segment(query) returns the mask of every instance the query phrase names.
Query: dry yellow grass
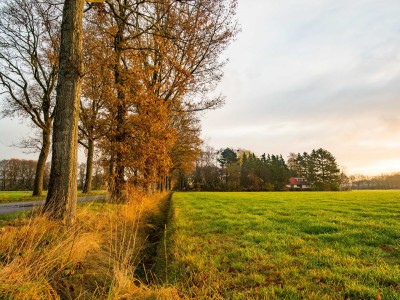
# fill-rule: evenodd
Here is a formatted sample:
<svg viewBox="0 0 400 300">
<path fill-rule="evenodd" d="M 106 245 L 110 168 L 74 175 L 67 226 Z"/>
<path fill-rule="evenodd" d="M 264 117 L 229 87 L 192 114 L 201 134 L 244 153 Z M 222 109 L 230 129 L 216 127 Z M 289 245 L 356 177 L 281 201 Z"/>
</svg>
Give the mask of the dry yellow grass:
<svg viewBox="0 0 400 300">
<path fill-rule="evenodd" d="M 149 220 L 162 214 L 160 203 L 167 200 L 168 194 L 160 194 L 149 197 L 143 197 L 133 192 L 129 205 L 95 204 L 89 205 L 79 210 L 76 225 L 68 229 L 56 222 L 48 220 L 42 216 L 36 215 L 28 219 L 18 219 L 11 224 L 0 229 L 0 298 L 21 299 L 77 299 L 133 299 L 137 298 L 160 299 L 179 299 L 175 289 L 162 289 L 152 290 L 135 278 L 136 267 L 141 264 L 144 251 L 148 245 L 147 229 Z"/>
</svg>

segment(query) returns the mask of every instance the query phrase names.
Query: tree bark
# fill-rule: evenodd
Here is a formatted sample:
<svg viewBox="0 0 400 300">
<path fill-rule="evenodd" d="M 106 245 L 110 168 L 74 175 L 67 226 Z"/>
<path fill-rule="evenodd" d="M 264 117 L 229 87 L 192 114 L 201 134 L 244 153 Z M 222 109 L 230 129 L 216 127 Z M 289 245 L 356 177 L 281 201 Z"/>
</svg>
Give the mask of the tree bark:
<svg viewBox="0 0 400 300">
<path fill-rule="evenodd" d="M 84 0 L 64 0 L 63 17 L 61 31 L 61 41 L 59 57 L 59 70 L 57 88 L 56 104 L 54 117 L 52 159 L 49 188 L 49 190 L 43 211 L 48 214 L 50 218 L 63 221 L 68 227 L 74 223 L 76 214 L 77 190 L 77 161 L 79 100 L 81 92 L 81 84 L 83 71 L 82 54 L 82 21 L 84 5 Z"/>
<path fill-rule="evenodd" d="M 125 190 L 126 186 L 125 177 L 125 169 L 123 148 L 126 140 L 126 134 L 125 123 L 126 113 L 125 94 L 123 90 L 124 81 L 122 71 L 121 61 L 123 49 L 124 37 L 125 23 L 121 20 L 125 20 L 125 9 L 120 7 L 120 12 L 119 14 L 121 18 L 118 22 L 118 30 L 114 38 L 116 58 L 114 68 L 115 84 L 117 87 L 117 96 L 118 102 L 116 120 L 117 124 L 116 143 L 117 145 L 115 159 L 115 176 L 114 185 L 111 196 L 111 201 L 115 203 L 123 203 L 127 202 Z"/>
<path fill-rule="evenodd" d="M 42 145 L 39 156 L 36 168 L 35 178 L 34 183 L 33 192 L 32 196 L 41 196 L 43 191 L 44 174 L 46 163 L 50 148 L 50 143 L 51 129 L 47 130 L 43 130 L 42 135 Z"/>
<path fill-rule="evenodd" d="M 109 168 L 108 185 L 108 191 L 112 193 L 114 190 L 114 185 L 115 187 L 114 180 L 115 182 L 114 158 L 114 152 L 111 152 L 111 154 L 109 164 Z"/>
<path fill-rule="evenodd" d="M 125 126 L 125 117 L 126 111 L 124 107 L 124 95 L 122 92 L 118 92 L 118 97 L 120 101 L 118 108 L 117 118 L 118 130 L 116 137 L 116 144 L 117 144 L 115 156 L 115 163 L 114 184 L 111 195 L 111 202 L 116 203 L 125 203 L 127 202 L 125 190 L 126 189 L 125 174 L 125 170 L 123 148 L 126 139 Z M 119 76 L 116 77 L 119 82 L 121 80 Z"/>
<path fill-rule="evenodd" d="M 125 197 L 125 183 L 126 185 L 125 178 L 125 168 L 123 165 L 122 159 L 121 158 L 122 154 L 118 153 L 117 152 L 116 166 L 114 182 L 114 187 L 112 191 L 111 197 L 111 201 L 114 203 L 124 203 L 128 200 Z"/>
<path fill-rule="evenodd" d="M 159 184 L 158 182 L 159 186 L 159 191 L 162 193 L 164 190 L 164 183 L 165 179 L 164 181 L 164 176 L 161 176 L 160 180 L 159 178 Z"/>
<path fill-rule="evenodd" d="M 111 201 L 115 203 L 125 203 L 127 200 L 125 196 L 125 190 L 126 186 L 125 177 L 125 170 L 123 148 L 126 139 L 125 128 L 125 117 L 126 111 L 124 107 L 124 95 L 122 92 L 118 92 L 118 97 L 120 101 L 118 109 L 117 117 L 118 131 L 116 137 L 116 145 L 117 143 L 115 158 L 115 170 L 114 185 L 111 196 Z M 122 80 L 118 77 L 116 77 L 118 81 Z"/>
<path fill-rule="evenodd" d="M 3 186 L 2 190 L 5 191 L 6 189 L 6 171 L 4 166 L 3 173 L 3 179 L 2 186 Z"/>
<path fill-rule="evenodd" d="M 86 170 L 85 181 L 82 193 L 90 193 L 92 189 L 92 178 L 93 168 L 94 148 L 94 143 L 93 139 L 89 138 L 88 143 L 88 153 L 86 166 Z"/>
</svg>

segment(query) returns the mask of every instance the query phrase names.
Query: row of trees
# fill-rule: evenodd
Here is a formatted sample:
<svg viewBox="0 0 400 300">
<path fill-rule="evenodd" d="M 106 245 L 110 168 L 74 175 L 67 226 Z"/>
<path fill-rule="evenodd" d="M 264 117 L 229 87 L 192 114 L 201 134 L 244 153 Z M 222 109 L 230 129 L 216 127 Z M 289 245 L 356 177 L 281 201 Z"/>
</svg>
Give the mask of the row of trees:
<svg viewBox="0 0 400 300">
<path fill-rule="evenodd" d="M 20 159 L 0 160 L 0 190 L 6 191 L 27 190 L 32 190 L 34 186 L 36 169 L 37 167 L 37 161 Z M 93 188 L 97 190 L 105 188 L 104 170 L 100 163 L 95 163 L 93 169 Z M 84 163 L 79 164 L 78 181 L 78 189 L 84 189 L 86 174 L 86 164 Z M 46 190 L 48 187 L 50 176 L 50 163 L 46 163 L 44 170 L 43 186 Z"/>
<path fill-rule="evenodd" d="M 175 188 L 180 189 L 209 190 L 246 190 L 250 191 L 271 190 L 282 190 L 287 188 L 287 180 L 290 176 L 306 178 L 306 173 L 297 172 L 297 163 L 293 164 L 290 159 L 304 156 L 299 154 L 290 154 L 287 165 L 281 155 L 262 155 L 258 158 L 254 153 L 239 150 L 235 151 L 229 148 L 217 151 L 210 148 L 200 155 L 194 170 L 188 169 L 183 173 L 174 175 Z M 37 161 L 20 159 L 0 160 L 0 190 L 33 190 Z M 327 186 L 333 189 L 341 188 L 346 189 L 400 189 L 400 173 L 384 174 L 373 176 L 358 174 L 347 176 L 341 172 L 336 179 L 339 185 Z M 97 190 L 106 188 L 106 171 L 100 161 L 95 161 L 93 165 L 93 189 Z M 85 163 L 80 163 L 78 169 L 78 189 L 84 189 L 87 176 L 87 167 Z M 50 175 L 50 164 L 46 163 L 44 174 L 44 188 L 47 189 Z M 312 188 L 316 189 L 322 186 L 319 184 Z"/>
<path fill-rule="evenodd" d="M 218 190 L 235 191 L 239 190 L 252 191 L 274 190 L 277 191 L 288 189 L 289 177 L 299 177 L 303 178 L 310 184 L 312 189 L 317 190 L 338 190 L 340 186 L 345 184 L 346 175 L 340 173 L 335 157 L 329 151 L 322 149 L 313 150 L 310 154 L 305 153 L 301 154 L 290 153 L 287 164 L 281 155 L 269 155 L 264 154 L 258 157 L 250 151 L 240 150 L 236 150 L 228 148 L 217 151 L 211 148 L 207 148 L 201 155 L 196 164 L 195 170 L 187 176 L 181 174 L 177 189 L 209 190 L 211 191 Z"/>
<path fill-rule="evenodd" d="M 211 0 L 182 1 L 170 0 L 145 1 L 129 0 L 107 0 L 103 3 L 86 3 L 82 0 L 71 1 L 66 0 L 62 9 L 58 0 L 16 0 L 4 2 L 1 7 L 0 38 L 0 82 L 6 102 L 2 115 L 29 118 L 38 133 L 40 150 L 34 194 L 40 194 L 43 187 L 44 164 L 49 153 L 52 129 L 52 160 L 50 184 L 45 210 L 51 212 L 53 217 L 61 219 L 73 212 L 76 193 L 78 131 L 81 145 L 88 149 L 85 191 L 90 191 L 93 159 L 96 148 L 107 171 L 107 182 L 114 202 L 125 202 L 124 191 L 127 182 L 138 185 L 145 189 L 156 181 L 162 186 L 166 176 L 187 170 L 193 163 L 199 151 L 200 142 L 200 128 L 196 114 L 199 110 L 218 108 L 223 102 L 223 96 L 209 97 L 222 75 L 222 68 L 225 62 L 220 59 L 220 55 L 234 37 L 238 30 L 235 18 L 236 0 L 215 1 Z M 71 212 L 65 212 L 66 206 Z"/>
<path fill-rule="evenodd" d="M 376 176 L 368 176 L 360 174 L 357 174 L 349 176 L 349 181 L 350 179 L 352 189 L 400 189 L 400 173 L 394 173 L 390 174 L 383 174 Z"/>
<path fill-rule="evenodd" d="M 35 173 L 37 162 L 32 160 L 9 159 L 11 160 L 0 160 L 0 190 L 31 190 L 33 186 L 35 177 Z"/>
</svg>

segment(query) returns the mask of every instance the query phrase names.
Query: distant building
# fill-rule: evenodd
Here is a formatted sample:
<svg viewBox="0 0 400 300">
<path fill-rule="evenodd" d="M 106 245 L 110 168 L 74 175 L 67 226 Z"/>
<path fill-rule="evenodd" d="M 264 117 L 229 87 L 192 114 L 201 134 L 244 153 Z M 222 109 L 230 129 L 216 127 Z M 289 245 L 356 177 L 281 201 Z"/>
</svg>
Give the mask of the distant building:
<svg viewBox="0 0 400 300">
<path fill-rule="evenodd" d="M 311 187 L 311 186 L 307 181 L 305 178 L 297 177 L 292 177 L 289 179 L 289 183 L 290 184 L 286 185 L 289 189 L 310 189 Z"/>
</svg>

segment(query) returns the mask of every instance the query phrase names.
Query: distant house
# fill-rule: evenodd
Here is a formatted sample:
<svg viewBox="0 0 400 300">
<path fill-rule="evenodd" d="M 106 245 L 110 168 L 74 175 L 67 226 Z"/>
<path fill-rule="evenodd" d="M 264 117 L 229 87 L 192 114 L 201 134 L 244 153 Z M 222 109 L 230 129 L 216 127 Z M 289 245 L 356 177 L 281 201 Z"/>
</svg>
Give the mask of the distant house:
<svg viewBox="0 0 400 300">
<path fill-rule="evenodd" d="M 310 189 L 311 187 L 311 186 L 307 181 L 305 178 L 297 177 L 292 177 L 289 179 L 289 183 L 287 186 L 288 188 L 293 189 Z"/>
</svg>

